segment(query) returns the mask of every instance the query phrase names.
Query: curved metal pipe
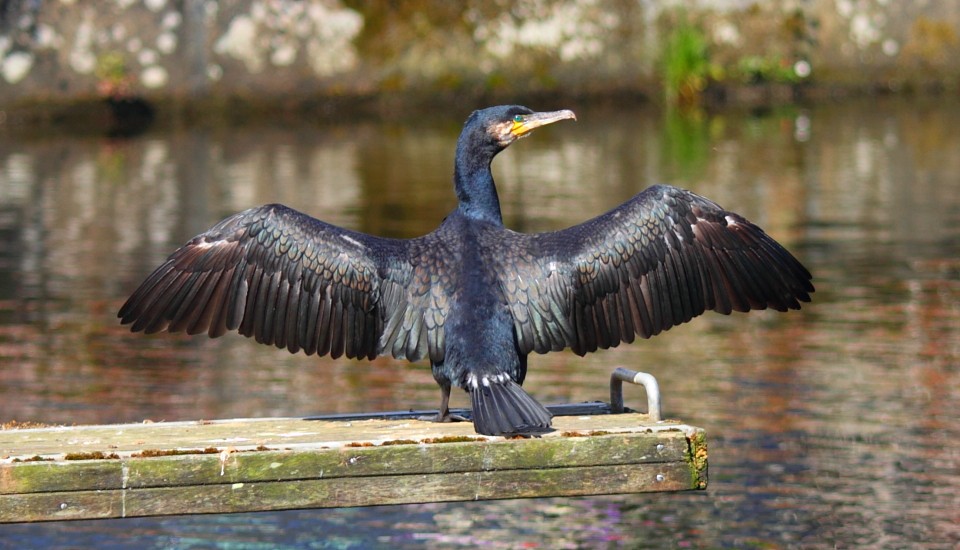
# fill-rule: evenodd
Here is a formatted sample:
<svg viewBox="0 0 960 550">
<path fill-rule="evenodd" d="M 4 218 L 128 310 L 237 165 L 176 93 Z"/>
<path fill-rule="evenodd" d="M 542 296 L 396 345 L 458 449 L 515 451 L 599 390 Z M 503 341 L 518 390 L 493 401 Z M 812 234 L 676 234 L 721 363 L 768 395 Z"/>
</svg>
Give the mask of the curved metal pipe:
<svg viewBox="0 0 960 550">
<path fill-rule="evenodd" d="M 648 373 L 635 371 L 619 367 L 611 373 L 610 392 L 611 398 L 610 402 L 612 413 L 624 413 L 624 406 L 622 390 L 622 385 L 624 381 L 643 386 L 647 396 L 648 414 L 653 422 L 662 420 L 661 400 L 659 386 L 655 377 Z"/>
</svg>

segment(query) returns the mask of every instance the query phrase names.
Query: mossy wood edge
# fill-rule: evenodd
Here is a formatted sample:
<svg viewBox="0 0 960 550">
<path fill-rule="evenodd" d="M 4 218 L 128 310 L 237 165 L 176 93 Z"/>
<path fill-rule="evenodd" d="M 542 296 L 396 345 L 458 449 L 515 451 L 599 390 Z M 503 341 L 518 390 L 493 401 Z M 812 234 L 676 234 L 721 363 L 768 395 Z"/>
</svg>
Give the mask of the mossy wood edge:
<svg viewBox="0 0 960 550">
<path fill-rule="evenodd" d="M 704 489 L 707 482 L 706 439 L 702 429 L 671 421 L 651 422 L 645 414 L 555 417 L 556 431 L 539 438 L 517 439 L 477 436 L 469 423 L 438 424 L 413 420 L 320 421 L 301 419 L 253 419 L 0 430 L 0 523 L 16 522 L 352 506 L 529 497 L 563 496 Z"/>
</svg>

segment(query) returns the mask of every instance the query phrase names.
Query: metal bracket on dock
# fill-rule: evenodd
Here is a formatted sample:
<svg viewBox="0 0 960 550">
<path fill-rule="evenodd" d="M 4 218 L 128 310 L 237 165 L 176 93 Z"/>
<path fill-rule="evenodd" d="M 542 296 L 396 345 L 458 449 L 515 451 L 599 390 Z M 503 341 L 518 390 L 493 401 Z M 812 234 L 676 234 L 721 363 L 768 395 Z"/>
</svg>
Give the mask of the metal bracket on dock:
<svg viewBox="0 0 960 550">
<path fill-rule="evenodd" d="M 644 386 L 646 392 L 648 407 L 648 415 L 653 422 L 662 420 L 660 391 L 658 383 L 655 377 L 648 373 L 634 371 L 619 367 L 611 373 L 610 390 L 610 406 L 613 414 L 624 413 L 624 405 L 622 389 L 624 381 Z"/>
<path fill-rule="evenodd" d="M 610 388 L 610 405 L 599 401 L 581 403 L 550 405 L 546 408 L 555 416 L 582 416 L 625 413 L 635 411 L 625 410 L 622 392 L 623 381 L 644 386 L 647 396 L 647 413 L 652 421 L 657 422 L 662 420 L 660 391 L 657 381 L 651 374 L 617 367 L 611 375 Z M 350 413 L 329 414 L 305 417 L 305 420 L 357 421 L 374 419 L 395 420 L 429 417 L 437 414 L 437 410 L 407 410 L 401 411 Z M 470 419 L 471 409 L 450 409 L 451 414 Z"/>
</svg>

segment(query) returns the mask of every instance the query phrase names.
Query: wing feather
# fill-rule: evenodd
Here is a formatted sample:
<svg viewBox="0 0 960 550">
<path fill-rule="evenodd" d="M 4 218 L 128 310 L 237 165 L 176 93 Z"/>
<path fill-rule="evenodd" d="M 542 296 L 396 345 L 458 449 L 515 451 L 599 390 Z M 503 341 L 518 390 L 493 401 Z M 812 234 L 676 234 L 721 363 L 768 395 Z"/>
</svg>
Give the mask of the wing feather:
<svg viewBox="0 0 960 550">
<path fill-rule="evenodd" d="M 448 276 L 441 281 L 414 277 L 414 267 L 425 259 L 442 268 L 444 260 L 436 245 L 439 237 L 433 233 L 419 239 L 405 240 L 379 238 L 327 224 L 282 205 L 267 205 L 232 215 L 178 249 L 143 281 L 117 314 L 134 332 L 185 331 L 190 334 L 205 332 L 213 338 L 234 330 L 259 342 L 298 352 L 372 358 L 384 352 L 415 361 L 429 352 L 432 360 L 443 361 L 442 330 L 453 286 Z M 425 317 L 430 316 L 430 331 L 423 330 Z"/>
<path fill-rule="evenodd" d="M 753 223 L 692 192 L 668 186 L 652 186 L 614 210 L 577 226 L 556 232 L 528 235 L 510 232 L 500 247 L 497 267 L 504 296 L 512 311 L 520 352 L 543 352 L 571 347 L 578 355 L 632 341 L 635 335 L 648 338 L 710 310 L 723 313 L 771 308 L 782 311 L 799 308 L 814 290 L 809 272 L 795 257 Z M 511 282 L 521 278 L 528 283 L 522 287 Z"/>
</svg>

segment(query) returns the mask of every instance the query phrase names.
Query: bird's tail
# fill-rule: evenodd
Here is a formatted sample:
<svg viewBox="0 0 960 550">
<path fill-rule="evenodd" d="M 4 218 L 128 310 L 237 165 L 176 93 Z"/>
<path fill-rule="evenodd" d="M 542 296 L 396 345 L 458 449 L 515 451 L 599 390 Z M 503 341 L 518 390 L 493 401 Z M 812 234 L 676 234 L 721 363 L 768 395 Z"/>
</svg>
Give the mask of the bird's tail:
<svg viewBox="0 0 960 550">
<path fill-rule="evenodd" d="M 551 424 L 552 414 L 528 394 L 516 383 L 505 376 L 487 379 L 471 388 L 472 416 L 476 432 L 481 434 L 502 436 L 543 434 L 552 431 Z"/>
</svg>

